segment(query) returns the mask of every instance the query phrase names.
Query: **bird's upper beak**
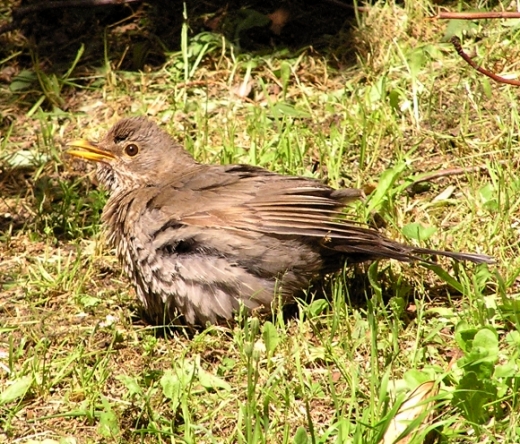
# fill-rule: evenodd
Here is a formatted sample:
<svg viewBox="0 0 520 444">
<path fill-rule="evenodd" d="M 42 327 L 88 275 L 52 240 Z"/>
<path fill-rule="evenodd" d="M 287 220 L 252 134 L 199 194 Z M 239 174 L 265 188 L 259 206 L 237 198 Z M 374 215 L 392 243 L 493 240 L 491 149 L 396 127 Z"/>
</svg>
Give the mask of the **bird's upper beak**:
<svg viewBox="0 0 520 444">
<path fill-rule="evenodd" d="M 82 139 L 70 142 L 68 145 L 72 147 L 80 148 L 83 150 L 71 150 L 67 151 L 67 154 L 89 160 L 99 162 L 106 162 L 115 159 L 114 155 L 108 151 L 99 148 L 95 143 Z"/>
</svg>

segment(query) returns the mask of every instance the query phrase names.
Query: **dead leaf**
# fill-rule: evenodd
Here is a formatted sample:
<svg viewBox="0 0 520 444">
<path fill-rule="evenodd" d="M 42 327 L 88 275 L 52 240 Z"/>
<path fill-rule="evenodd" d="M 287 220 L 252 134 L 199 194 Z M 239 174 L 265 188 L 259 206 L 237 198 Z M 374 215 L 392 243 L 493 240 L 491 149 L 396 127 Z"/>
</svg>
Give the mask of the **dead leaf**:
<svg viewBox="0 0 520 444">
<path fill-rule="evenodd" d="M 409 444 L 419 430 L 423 429 L 431 422 L 433 410 L 433 401 L 425 402 L 427 399 L 435 397 L 438 393 L 438 387 L 434 381 L 427 381 L 417 387 L 401 405 L 397 413 L 390 423 L 383 438 L 382 444 Z M 398 440 L 398 439 L 411 423 L 427 411 L 431 411 L 422 420 L 422 425 L 418 426 L 410 433 Z"/>
<path fill-rule="evenodd" d="M 231 89 L 232 94 L 241 98 L 246 98 L 251 94 L 253 82 L 251 81 L 244 81 L 234 85 Z"/>
<path fill-rule="evenodd" d="M 447 200 L 452 196 L 456 189 L 456 187 L 452 185 L 451 185 L 447 187 L 432 200 L 432 202 L 439 202 Z"/>
</svg>

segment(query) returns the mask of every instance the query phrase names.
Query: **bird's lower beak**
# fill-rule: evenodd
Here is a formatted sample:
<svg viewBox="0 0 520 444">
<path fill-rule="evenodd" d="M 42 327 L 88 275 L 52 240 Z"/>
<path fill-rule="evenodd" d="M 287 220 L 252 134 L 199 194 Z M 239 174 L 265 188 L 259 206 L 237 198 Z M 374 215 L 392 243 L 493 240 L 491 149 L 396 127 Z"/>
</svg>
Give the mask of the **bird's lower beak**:
<svg viewBox="0 0 520 444">
<path fill-rule="evenodd" d="M 69 146 L 82 149 L 81 151 L 77 150 L 68 150 L 67 154 L 77 157 L 93 161 L 100 162 L 106 162 L 115 159 L 115 156 L 111 153 L 107 151 L 103 150 L 99 148 L 93 143 L 83 139 L 73 141 L 68 144 Z"/>
</svg>

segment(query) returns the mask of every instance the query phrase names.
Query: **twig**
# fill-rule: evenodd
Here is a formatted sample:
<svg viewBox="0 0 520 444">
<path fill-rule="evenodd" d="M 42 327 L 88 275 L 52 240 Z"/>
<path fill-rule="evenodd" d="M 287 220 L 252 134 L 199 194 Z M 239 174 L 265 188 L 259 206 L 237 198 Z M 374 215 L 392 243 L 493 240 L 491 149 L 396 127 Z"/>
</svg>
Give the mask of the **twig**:
<svg viewBox="0 0 520 444">
<path fill-rule="evenodd" d="M 452 168 L 440 170 L 430 174 L 428 174 L 413 181 L 407 188 L 410 189 L 419 183 L 428 182 L 438 178 L 462 175 L 468 174 L 481 171 L 487 171 L 490 165 L 484 164 L 474 166 L 468 167 Z M 511 160 L 502 160 L 497 162 L 500 165 L 504 165 L 511 162 Z"/>
<path fill-rule="evenodd" d="M 511 79 L 507 79 L 503 77 L 499 76 L 484 68 L 480 66 L 472 60 L 470 56 L 465 53 L 461 45 L 460 39 L 456 35 L 450 40 L 457 52 L 463 60 L 465 60 L 469 65 L 482 74 L 494 80 L 499 83 L 503 83 L 512 85 L 516 86 L 520 86 L 520 81 Z"/>
<path fill-rule="evenodd" d="M 443 12 L 439 11 L 437 15 L 429 17 L 430 20 L 443 19 L 473 20 L 481 19 L 514 18 L 520 18 L 520 12 L 449 12 Z"/>
</svg>

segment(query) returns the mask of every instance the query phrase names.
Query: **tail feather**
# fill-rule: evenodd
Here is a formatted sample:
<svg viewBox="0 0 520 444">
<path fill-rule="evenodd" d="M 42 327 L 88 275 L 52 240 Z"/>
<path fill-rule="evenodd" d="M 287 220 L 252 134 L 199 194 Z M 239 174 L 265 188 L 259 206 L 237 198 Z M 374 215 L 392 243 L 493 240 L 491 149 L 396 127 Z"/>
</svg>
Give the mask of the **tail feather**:
<svg viewBox="0 0 520 444">
<path fill-rule="evenodd" d="M 473 253 L 447 251 L 416 247 L 390 240 L 385 238 L 372 235 L 373 236 L 359 237 L 353 242 L 351 238 L 347 243 L 343 239 L 338 242 L 333 242 L 338 240 L 333 238 L 332 244 L 326 245 L 321 244 L 328 249 L 348 255 L 351 262 L 359 262 L 367 260 L 386 259 L 391 259 L 406 262 L 412 262 L 417 261 L 430 262 L 421 255 L 439 256 L 443 256 L 451 258 L 458 261 L 468 261 L 479 264 L 484 263 L 491 264 L 495 263 L 495 259 L 489 256 Z"/>
<path fill-rule="evenodd" d="M 418 248 L 410 247 L 413 254 L 424 254 L 449 257 L 458 261 L 468 261 L 480 264 L 484 263 L 491 264 L 495 263 L 495 259 L 490 256 L 473 253 L 458 252 L 454 252 L 442 250 L 435 250 L 423 248 Z"/>
</svg>

